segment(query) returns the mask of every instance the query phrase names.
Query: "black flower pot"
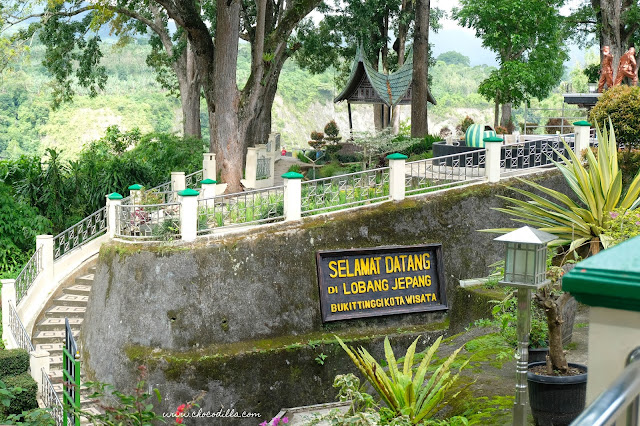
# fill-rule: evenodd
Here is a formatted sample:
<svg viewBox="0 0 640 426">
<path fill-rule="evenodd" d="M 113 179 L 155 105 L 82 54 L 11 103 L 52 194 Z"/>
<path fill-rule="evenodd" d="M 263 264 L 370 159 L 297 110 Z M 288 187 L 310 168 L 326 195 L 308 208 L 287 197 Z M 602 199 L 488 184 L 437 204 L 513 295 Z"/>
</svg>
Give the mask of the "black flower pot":
<svg viewBox="0 0 640 426">
<path fill-rule="evenodd" d="M 528 361 L 530 364 L 533 363 L 543 362 L 546 361 L 546 357 L 549 351 L 549 347 L 539 348 L 535 348 L 529 347 L 528 350 Z"/>
<path fill-rule="evenodd" d="M 569 363 L 569 366 L 581 369 L 585 373 L 574 376 L 551 376 L 537 375 L 529 371 L 527 375 L 530 407 L 537 426 L 559 426 L 568 425 L 584 410 L 586 397 L 587 367 L 583 365 Z M 545 362 L 529 363 L 529 368 L 546 364 Z"/>
</svg>

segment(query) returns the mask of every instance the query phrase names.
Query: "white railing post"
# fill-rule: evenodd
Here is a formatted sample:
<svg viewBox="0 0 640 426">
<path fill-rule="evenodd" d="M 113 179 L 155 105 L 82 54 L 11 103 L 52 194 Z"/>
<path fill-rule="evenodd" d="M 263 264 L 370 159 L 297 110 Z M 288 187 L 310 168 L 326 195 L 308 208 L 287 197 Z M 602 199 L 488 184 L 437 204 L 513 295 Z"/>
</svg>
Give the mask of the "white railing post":
<svg viewBox="0 0 640 426">
<path fill-rule="evenodd" d="M 200 182 L 202 190 L 201 197 L 199 198 L 206 199 L 207 199 L 215 197 L 216 193 L 216 181 L 211 179 L 205 179 Z"/>
<path fill-rule="evenodd" d="M 575 127 L 575 152 L 579 159 L 583 151 L 589 148 L 590 144 L 590 132 L 591 124 L 587 121 L 578 121 L 573 123 Z"/>
<path fill-rule="evenodd" d="M 2 279 L 0 282 L 2 285 L 1 293 L 2 307 L 2 340 L 5 344 L 6 349 L 13 349 L 17 347 L 17 344 L 14 339 L 10 326 L 10 304 L 14 304 L 16 299 L 15 280 L 13 279 Z"/>
<path fill-rule="evenodd" d="M 486 151 L 485 170 L 485 175 L 489 183 L 495 183 L 500 181 L 500 162 L 501 150 L 503 139 L 495 136 L 484 139 Z"/>
<path fill-rule="evenodd" d="M 182 190 L 186 189 L 186 180 L 185 173 L 183 172 L 171 172 L 171 190 L 174 192 L 182 191 Z"/>
<path fill-rule="evenodd" d="M 141 198 L 143 187 L 143 186 L 139 184 L 135 184 L 128 187 L 128 188 L 130 192 L 130 196 L 132 200 L 132 204 L 136 205 L 140 204 L 142 200 Z"/>
<path fill-rule="evenodd" d="M 389 176 L 390 181 L 389 188 L 390 195 L 393 201 L 402 201 L 405 197 L 405 167 L 407 156 L 399 153 L 389 154 L 386 158 L 389 160 L 389 165 L 390 169 Z"/>
<path fill-rule="evenodd" d="M 217 179 L 216 164 L 216 155 L 213 153 L 203 153 L 203 179 L 208 179 L 215 180 Z"/>
<path fill-rule="evenodd" d="M 249 188 L 252 189 L 256 188 L 257 162 L 258 158 L 258 154 L 259 148 L 255 147 L 249 147 L 247 150 L 245 170 L 245 178 L 241 180 L 241 181 L 245 188 Z"/>
<path fill-rule="evenodd" d="M 116 233 L 117 217 L 117 206 L 121 205 L 123 197 L 120 193 L 114 192 L 106 196 L 107 218 L 107 234 L 109 239 L 113 239 Z"/>
<path fill-rule="evenodd" d="M 51 283 L 54 279 L 54 244 L 52 235 L 38 235 L 36 238 L 36 250 L 41 249 L 41 272 L 43 279 Z"/>
<path fill-rule="evenodd" d="M 43 391 L 44 387 L 42 370 L 43 368 L 48 376 L 50 369 L 50 355 L 48 351 L 42 350 L 35 350 L 30 352 L 30 373 L 32 377 L 36 382 L 38 386 L 38 394 L 42 400 L 43 398 Z"/>
<path fill-rule="evenodd" d="M 284 181 L 284 210 L 285 222 L 300 220 L 301 218 L 301 209 L 302 199 L 301 182 L 304 176 L 302 174 L 294 172 L 288 172 L 282 175 Z"/>
<path fill-rule="evenodd" d="M 196 190 L 188 188 L 178 192 L 180 203 L 180 231 L 182 240 L 189 242 L 194 241 L 197 235 L 198 209 L 198 200 L 199 192 Z"/>
</svg>

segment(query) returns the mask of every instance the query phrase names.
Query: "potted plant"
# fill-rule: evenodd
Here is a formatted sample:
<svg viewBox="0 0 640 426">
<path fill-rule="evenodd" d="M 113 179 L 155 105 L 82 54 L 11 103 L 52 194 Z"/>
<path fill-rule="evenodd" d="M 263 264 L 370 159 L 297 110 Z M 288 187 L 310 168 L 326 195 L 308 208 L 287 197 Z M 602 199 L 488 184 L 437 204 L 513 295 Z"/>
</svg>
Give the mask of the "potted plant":
<svg viewBox="0 0 640 426">
<path fill-rule="evenodd" d="M 533 299 L 544 311 L 549 332 L 549 356 L 545 362 L 531 365 L 532 369 L 528 375 L 530 402 L 534 416 L 540 424 L 548 424 L 549 419 L 555 419 L 552 424 L 567 424 L 583 410 L 586 387 L 586 367 L 568 363 L 563 348 L 562 323 L 562 309 L 571 299 L 570 294 L 561 292 L 561 278 L 567 268 L 563 266 L 568 255 L 579 253 L 583 257 L 596 253 L 612 244 L 613 240 L 607 233 L 610 223 L 608 219 L 614 210 L 624 212 L 631 209 L 640 199 L 640 174 L 635 177 L 624 194 L 621 186 L 622 174 L 618 167 L 617 149 L 613 126 L 610 121 L 609 133 L 596 127 L 600 143 L 597 152 L 597 158 L 591 150 L 586 151 L 587 168 L 580 159 L 565 143 L 570 160 L 556 152 L 562 162 L 555 163 L 576 195 L 571 197 L 533 182 L 519 179 L 528 186 L 541 192 L 544 196 L 522 189 L 514 188 L 525 200 L 508 197 L 500 197 L 512 204 L 498 210 L 513 216 L 518 221 L 555 235 L 559 245 L 569 248 L 559 256 L 558 267 L 549 269 L 551 283 L 535 292 Z M 565 390 L 576 384 L 580 388 L 575 391 L 549 392 L 546 387 L 560 385 Z M 514 229 L 497 229 L 493 232 L 509 232 Z M 551 400 L 537 399 L 546 396 L 552 396 Z M 567 410 L 574 403 L 579 405 Z"/>
<path fill-rule="evenodd" d="M 600 76 L 600 64 L 594 63 L 584 67 L 583 74 L 587 77 L 588 81 L 588 87 L 590 93 L 594 93 L 597 91 L 598 83 Z"/>
</svg>

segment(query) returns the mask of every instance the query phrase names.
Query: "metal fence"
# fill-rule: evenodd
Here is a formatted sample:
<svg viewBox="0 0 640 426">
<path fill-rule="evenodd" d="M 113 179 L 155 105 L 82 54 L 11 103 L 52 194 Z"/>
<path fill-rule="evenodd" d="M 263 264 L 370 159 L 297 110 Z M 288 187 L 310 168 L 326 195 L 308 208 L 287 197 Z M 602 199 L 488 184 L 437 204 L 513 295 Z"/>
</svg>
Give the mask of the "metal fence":
<svg viewBox="0 0 640 426">
<path fill-rule="evenodd" d="M 389 166 L 370 170 L 320 179 L 302 182 L 302 215 L 308 215 L 318 212 L 323 212 L 337 210 L 352 206 L 364 205 L 369 203 L 383 201 L 389 199 Z"/>
<path fill-rule="evenodd" d="M 427 192 L 450 187 L 483 179 L 485 175 L 486 155 L 486 149 L 480 149 L 478 150 L 406 163 L 405 168 L 405 193 L 408 195 Z"/>
<path fill-rule="evenodd" d="M 63 426 L 63 406 L 61 401 L 49 377 L 44 368 L 42 368 L 41 372 L 43 388 L 42 389 L 42 400 L 45 406 L 50 409 L 50 413 L 55 422 L 56 426 Z"/>
<path fill-rule="evenodd" d="M 132 239 L 149 239 L 164 240 L 176 238 L 180 235 L 180 203 L 174 202 L 170 203 L 148 204 L 143 205 L 139 204 L 131 204 L 116 206 L 116 235 L 123 238 Z"/>
<path fill-rule="evenodd" d="M 16 301 L 17 305 L 27 293 L 29 289 L 39 274 L 42 270 L 42 247 L 39 247 L 26 264 L 18 276 L 15 281 Z"/>
<path fill-rule="evenodd" d="M 15 340 L 18 346 L 19 347 L 26 350 L 30 352 L 35 350 L 32 342 L 31 341 L 30 337 L 21 321 L 15 308 L 11 302 L 9 305 L 9 326 Z"/>
<path fill-rule="evenodd" d="M 263 189 L 248 191 L 240 193 L 221 195 L 206 199 L 198 200 L 198 233 L 206 233 L 216 228 L 246 224 L 276 221 L 284 218 L 284 185 Z"/>
<path fill-rule="evenodd" d="M 501 169 L 526 169 L 534 167 L 552 166 L 554 162 L 561 161 L 559 153 L 566 157 L 568 153 L 563 142 L 564 140 L 572 151 L 575 149 L 575 137 L 573 134 L 557 136 L 551 138 L 527 141 L 501 146 L 501 160 L 500 165 Z"/>
<path fill-rule="evenodd" d="M 270 165 L 270 159 L 266 157 L 260 157 L 257 161 L 256 179 L 260 180 L 269 178 L 271 174 Z"/>
<path fill-rule="evenodd" d="M 200 185 L 200 183 L 203 179 L 204 173 L 203 175 L 204 170 L 200 170 L 185 176 L 186 186 L 186 188 L 197 189 Z"/>
<path fill-rule="evenodd" d="M 107 227 L 106 207 L 103 207 L 86 218 L 57 235 L 53 238 L 54 250 L 54 259 L 57 259 L 71 251 L 85 244 L 105 232 Z"/>
</svg>

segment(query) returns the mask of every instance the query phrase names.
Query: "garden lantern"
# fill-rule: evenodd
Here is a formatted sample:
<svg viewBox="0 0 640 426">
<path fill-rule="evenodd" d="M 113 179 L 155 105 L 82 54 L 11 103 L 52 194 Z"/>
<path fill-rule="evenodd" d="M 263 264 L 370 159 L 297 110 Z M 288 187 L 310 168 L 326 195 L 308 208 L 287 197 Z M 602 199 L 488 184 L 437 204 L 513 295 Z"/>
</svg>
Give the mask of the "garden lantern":
<svg viewBox="0 0 640 426">
<path fill-rule="evenodd" d="M 546 275 L 547 243 L 556 239 L 555 235 L 526 226 L 499 237 L 493 240 L 506 243 L 505 270 L 503 279 L 499 284 L 518 288 L 517 332 L 518 344 L 518 350 L 516 366 L 516 391 L 513 414 L 513 425 L 523 426 L 527 424 L 527 409 L 528 404 L 527 381 L 529 334 L 531 327 L 531 314 L 530 309 L 532 289 L 536 290 L 548 283 Z"/>
</svg>

